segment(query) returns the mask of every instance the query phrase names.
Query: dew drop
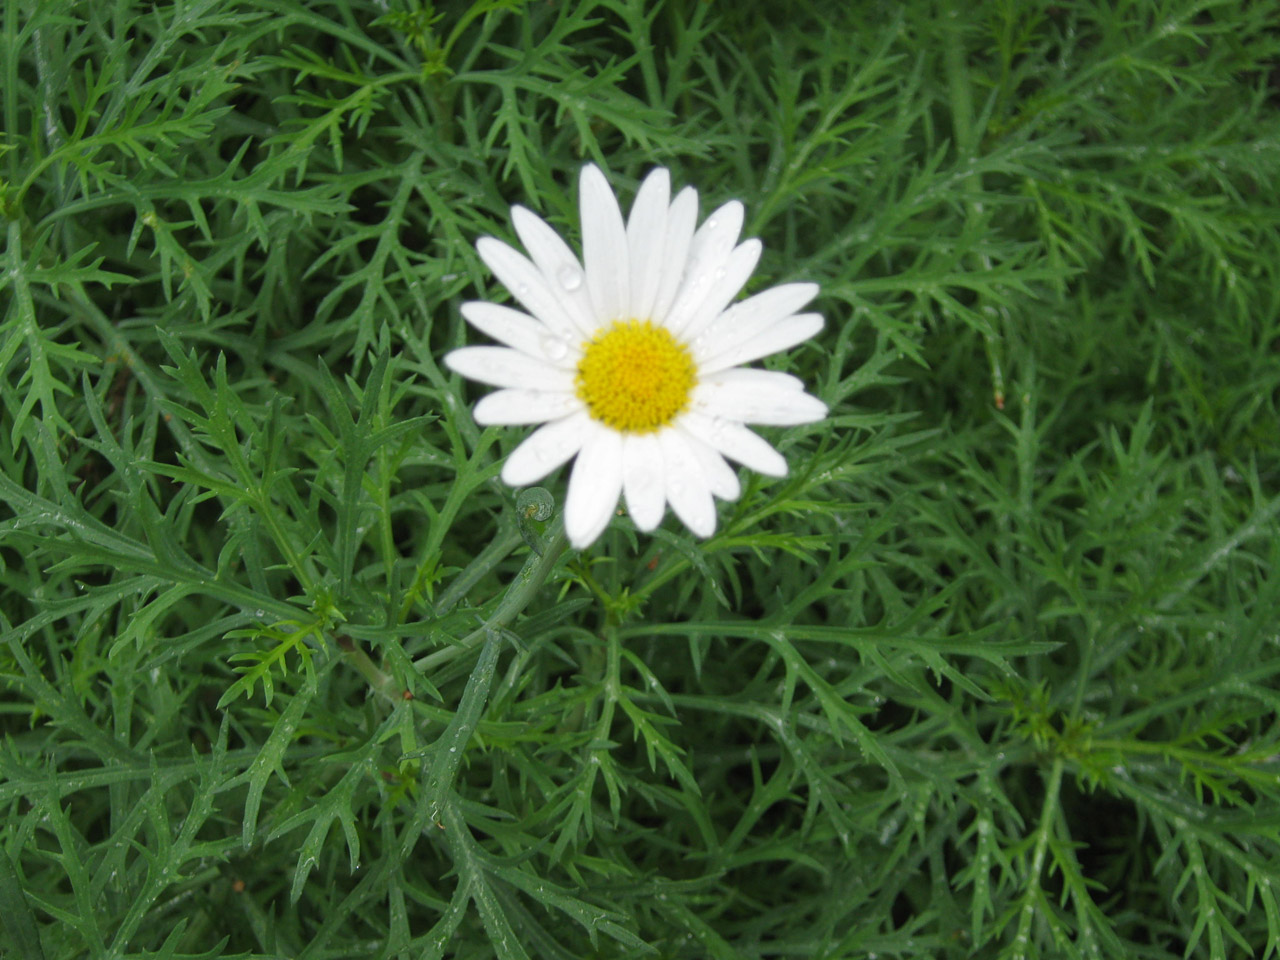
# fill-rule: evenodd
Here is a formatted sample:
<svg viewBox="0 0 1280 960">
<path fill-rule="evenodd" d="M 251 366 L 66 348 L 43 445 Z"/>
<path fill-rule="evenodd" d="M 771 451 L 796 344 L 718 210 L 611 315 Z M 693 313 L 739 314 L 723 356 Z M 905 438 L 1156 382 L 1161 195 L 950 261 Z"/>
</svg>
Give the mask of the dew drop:
<svg viewBox="0 0 1280 960">
<path fill-rule="evenodd" d="M 546 336 L 542 338 L 541 345 L 546 356 L 553 361 L 563 360 L 569 354 L 569 344 L 561 338 L 553 336 Z"/>
<path fill-rule="evenodd" d="M 566 291 L 571 292 L 578 290 L 582 286 L 583 280 L 583 275 L 581 270 L 575 266 L 565 266 L 560 269 L 557 276 L 561 285 Z"/>
<path fill-rule="evenodd" d="M 706 221 L 706 225 L 708 229 L 714 230 L 718 225 L 718 218 L 713 216 Z"/>
</svg>

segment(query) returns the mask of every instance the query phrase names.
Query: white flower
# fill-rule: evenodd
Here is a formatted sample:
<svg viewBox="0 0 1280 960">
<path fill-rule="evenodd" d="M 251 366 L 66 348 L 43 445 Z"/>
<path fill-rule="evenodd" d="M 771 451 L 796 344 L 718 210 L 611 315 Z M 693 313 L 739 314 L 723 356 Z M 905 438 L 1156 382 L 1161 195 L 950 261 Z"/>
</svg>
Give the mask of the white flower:
<svg viewBox="0 0 1280 960">
<path fill-rule="evenodd" d="M 787 463 L 773 447 L 743 424 L 794 425 L 820 420 L 828 409 L 789 374 L 739 366 L 796 345 L 817 333 L 824 323 L 817 313 L 796 313 L 819 292 L 816 283 L 783 284 L 730 305 L 756 267 L 763 245 L 753 238 L 737 245 L 744 214 L 742 203 L 731 201 L 714 212 L 696 231 L 697 194 L 688 186 L 671 200 L 669 171 L 658 167 L 644 179 L 626 223 L 605 177 L 595 165 L 587 165 L 579 180 L 584 264 L 546 222 L 522 206 L 512 208 L 513 224 L 530 257 L 489 236 L 477 241 L 478 255 L 529 313 L 486 302 L 467 302 L 460 308 L 467 322 L 505 346 L 464 347 L 448 354 L 445 364 L 465 377 L 501 388 L 478 401 L 473 415 L 481 425 L 542 424 L 506 460 L 501 478 L 512 486 L 531 485 L 576 456 L 567 494 L 564 525 L 571 544 L 581 549 L 592 543 L 608 525 L 621 493 L 636 527 L 649 532 L 661 522 L 666 503 L 697 536 L 709 537 L 717 526 L 713 496 L 736 500 L 741 486 L 725 457 L 771 476 L 785 476 Z"/>
</svg>

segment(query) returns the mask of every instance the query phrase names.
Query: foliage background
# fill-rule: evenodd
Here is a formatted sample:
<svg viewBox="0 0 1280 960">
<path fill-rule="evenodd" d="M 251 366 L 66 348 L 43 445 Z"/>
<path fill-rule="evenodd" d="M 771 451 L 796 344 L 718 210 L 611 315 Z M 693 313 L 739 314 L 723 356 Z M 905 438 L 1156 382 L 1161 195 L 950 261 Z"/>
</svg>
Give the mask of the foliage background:
<svg viewBox="0 0 1280 960">
<path fill-rule="evenodd" d="M 577 958 L 1276 957 L 1280 952 L 1278 520 L 1280 9 L 1270 0 L 1171 0 L 737 4 L 700 0 L 458 0 L 430 8 L 354 0 L 178 0 L 156 3 L 5 0 L 0 48 L 2 257 L 0 346 L 0 952 L 13 957 Z M 829 423 L 772 433 L 794 468 L 783 482 L 750 478 L 713 539 L 698 544 L 671 520 L 655 537 L 637 537 L 624 519 L 581 557 L 495 478 L 521 431 L 478 431 L 466 409 L 475 396 L 437 364 L 463 338 L 459 301 L 501 295 L 472 252 L 478 234 L 510 238 L 509 204 L 530 204 L 576 239 L 573 184 L 585 158 L 604 164 L 623 196 L 658 162 L 712 205 L 739 196 L 767 251 L 754 284 L 817 279 L 828 326 L 817 342 L 770 364 L 797 371 L 834 409 Z"/>
</svg>

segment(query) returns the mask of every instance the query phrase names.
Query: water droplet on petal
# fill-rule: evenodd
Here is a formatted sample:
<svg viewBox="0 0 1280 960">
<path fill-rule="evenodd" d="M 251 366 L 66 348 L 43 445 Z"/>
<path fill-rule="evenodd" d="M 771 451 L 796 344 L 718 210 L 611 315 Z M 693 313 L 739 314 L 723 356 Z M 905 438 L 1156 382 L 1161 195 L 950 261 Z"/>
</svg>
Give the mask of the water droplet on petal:
<svg viewBox="0 0 1280 960">
<path fill-rule="evenodd" d="M 568 355 L 569 349 L 569 344 L 561 338 L 553 336 L 546 336 L 542 338 L 541 345 L 546 356 L 553 361 L 563 360 Z"/>
<path fill-rule="evenodd" d="M 557 276 L 561 285 L 566 291 L 571 292 L 578 290 L 582 286 L 583 280 L 583 275 L 581 270 L 575 266 L 565 266 L 560 269 Z"/>
<path fill-rule="evenodd" d="M 715 275 L 715 279 L 719 281 L 719 280 L 723 280 L 726 274 L 726 271 L 724 267 L 716 268 Z"/>
<path fill-rule="evenodd" d="M 715 229 L 718 225 L 718 218 L 713 216 L 706 221 L 706 225 L 708 229 Z"/>
</svg>

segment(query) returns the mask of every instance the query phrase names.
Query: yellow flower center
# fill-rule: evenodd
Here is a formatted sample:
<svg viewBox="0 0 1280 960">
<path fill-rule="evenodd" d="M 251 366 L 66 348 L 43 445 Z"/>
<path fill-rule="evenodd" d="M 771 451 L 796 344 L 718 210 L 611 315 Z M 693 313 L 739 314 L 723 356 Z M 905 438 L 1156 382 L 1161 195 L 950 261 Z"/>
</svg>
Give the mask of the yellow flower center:
<svg viewBox="0 0 1280 960">
<path fill-rule="evenodd" d="M 636 433 L 651 433 L 667 425 L 688 406 L 691 392 L 697 381 L 695 363 L 688 350 L 664 328 L 648 320 L 620 320 L 585 344 L 575 381 L 577 395 L 586 405 L 592 418 L 618 431 Z"/>
</svg>

